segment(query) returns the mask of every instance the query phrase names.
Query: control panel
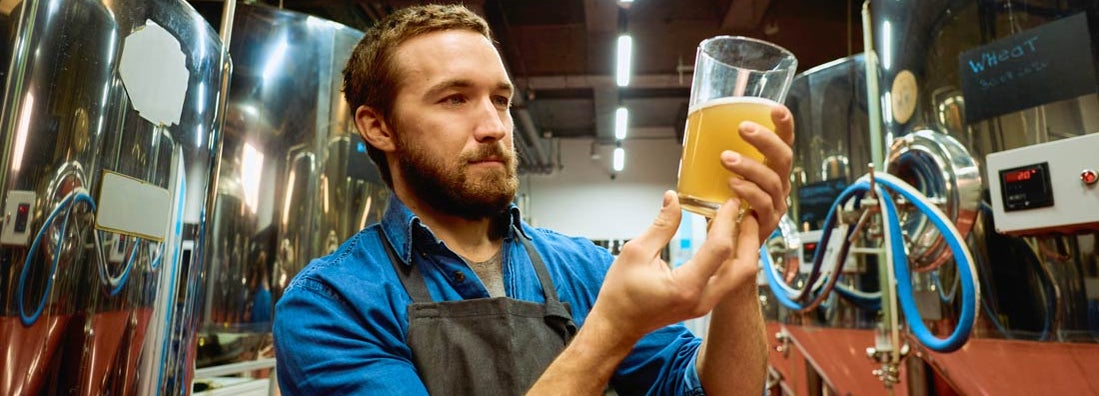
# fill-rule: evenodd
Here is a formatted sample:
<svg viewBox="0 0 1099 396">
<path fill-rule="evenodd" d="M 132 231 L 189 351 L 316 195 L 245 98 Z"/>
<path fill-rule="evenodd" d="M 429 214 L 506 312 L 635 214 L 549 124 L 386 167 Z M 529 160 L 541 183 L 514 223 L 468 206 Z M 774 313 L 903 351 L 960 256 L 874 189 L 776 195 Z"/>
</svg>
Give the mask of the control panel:
<svg viewBox="0 0 1099 396">
<path fill-rule="evenodd" d="M 997 232 L 1013 235 L 1031 235 L 1049 233 L 1070 233 L 1099 229 L 1099 169 L 1099 134 L 1090 134 L 1081 136 L 989 154 L 986 161 L 993 213 Z"/>
<path fill-rule="evenodd" d="M 800 234 L 801 240 L 801 246 L 799 271 L 804 274 L 812 271 L 813 259 L 817 249 L 824 249 L 821 270 L 826 271 L 834 271 L 841 245 L 845 242 L 845 236 L 850 225 L 840 223 L 832 232 L 828 241 L 822 243 L 821 239 L 822 235 L 822 230 L 807 231 Z M 859 273 L 863 272 L 859 261 L 848 255 L 842 263 L 842 273 Z"/>
<path fill-rule="evenodd" d="M 34 211 L 35 191 L 29 191 L 13 190 L 8 192 L 5 202 L 5 210 L 3 216 L 3 226 L 0 232 L 0 243 L 7 245 L 27 246 L 29 242 L 30 230 L 30 225 Z"/>
</svg>

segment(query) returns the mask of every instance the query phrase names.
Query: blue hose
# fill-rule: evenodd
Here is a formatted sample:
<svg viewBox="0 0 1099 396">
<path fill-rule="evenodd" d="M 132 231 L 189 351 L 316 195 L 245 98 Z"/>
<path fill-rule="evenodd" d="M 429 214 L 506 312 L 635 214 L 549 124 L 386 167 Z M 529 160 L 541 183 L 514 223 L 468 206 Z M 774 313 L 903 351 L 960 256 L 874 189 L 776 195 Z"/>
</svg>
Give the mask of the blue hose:
<svg viewBox="0 0 1099 396">
<path fill-rule="evenodd" d="M 131 272 L 141 243 L 141 239 L 136 239 L 133 248 L 132 248 L 121 275 L 119 276 L 117 280 L 111 278 L 107 273 L 106 264 L 99 265 L 99 273 L 101 281 L 108 287 L 108 295 L 112 297 L 117 295 L 126 283 Z"/>
<path fill-rule="evenodd" d="M 21 321 L 25 326 L 29 326 L 37 321 L 44 309 L 58 266 L 61 253 L 62 242 L 71 212 L 71 205 L 75 202 L 83 202 L 91 206 L 91 210 L 95 211 L 96 206 L 93 199 L 81 189 L 71 192 L 63 198 L 55 209 L 51 212 L 38 232 L 29 249 L 20 275 L 16 297 L 19 308 Z M 25 283 L 34 254 L 37 250 L 42 238 L 60 212 L 67 209 L 62 226 L 47 280 L 46 288 L 33 313 L 27 315 L 24 297 Z"/>
<path fill-rule="evenodd" d="M 820 292 L 811 302 L 804 304 L 797 302 L 812 293 L 806 293 L 813 288 L 820 276 L 820 269 L 823 262 L 825 250 L 821 244 L 814 252 L 813 265 L 805 287 L 796 291 L 776 275 L 773 263 L 765 248 L 761 248 L 760 256 L 762 260 L 763 268 L 768 284 L 776 298 L 783 306 L 796 311 L 805 311 L 812 308 L 826 296 L 827 290 Z M 847 187 L 838 197 L 828 212 L 822 227 L 821 243 L 825 243 L 830 239 L 833 226 L 835 222 L 835 214 L 838 208 L 857 195 L 869 190 L 868 182 Z M 840 254 L 841 261 L 847 254 Z M 851 228 L 845 237 L 855 230 Z"/>
<path fill-rule="evenodd" d="M 881 310 L 881 292 L 868 293 L 855 290 L 837 283 L 833 289 L 842 297 L 862 309 L 872 311 L 876 311 Z"/>
<path fill-rule="evenodd" d="M 953 333 L 948 338 L 939 338 L 932 334 L 923 322 L 916 307 L 905 244 L 896 207 L 891 196 L 879 188 L 878 194 L 883 203 L 883 211 L 893 252 L 893 264 L 898 284 L 897 289 L 898 300 L 909 327 L 918 340 L 930 349 L 941 352 L 950 352 L 958 349 L 967 341 L 976 318 L 977 288 L 972 260 L 955 228 L 944 220 L 945 216 L 935 207 L 929 204 L 900 180 L 888 175 L 875 176 L 876 182 L 904 196 L 922 212 L 936 215 L 928 216 L 953 252 L 962 287 L 962 312 Z M 824 249 L 817 249 L 814 255 L 814 265 L 808 285 L 795 295 L 789 291 L 793 289 L 776 276 L 773 264 L 768 254 L 761 254 L 765 275 L 776 298 L 783 306 L 801 312 L 814 305 L 810 304 L 803 305 L 797 302 L 816 281 Z M 834 212 L 855 195 L 869 191 L 871 186 L 865 177 L 842 192 L 828 213 L 822 229 L 821 243 L 827 243 L 834 223 Z M 841 296 L 850 297 L 869 305 L 868 294 L 861 296 L 841 287 L 837 289 Z M 823 298 L 830 290 L 823 290 L 816 298 Z"/>
<path fill-rule="evenodd" d="M 884 213 L 894 251 L 893 262 L 898 289 L 897 296 L 909 328 L 917 339 L 928 348 L 940 352 L 952 352 L 964 345 L 969 336 L 976 318 L 977 292 L 971 259 L 956 230 L 952 225 L 944 221 L 945 216 L 928 216 L 943 237 L 954 254 L 955 263 L 961 278 L 962 308 L 958 323 L 951 335 L 946 338 L 938 338 L 925 326 L 916 305 L 907 256 L 904 251 L 904 241 L 896 208 L 891 196 L 883 195 L 886 209 Z M 929 205 L 917 195 L 897 183 L 890 177 L 876 177 L 875 181 L 902 195 L 924 213 L 939 213 L 938 208 Z"/>
<path fill-rule="evenodd" d="M 960 277 L 955 276 L 953 284 L 951 285 L 949 293 L 945 292 L 946 288 L 942 285 L 938 270 L 934 270 L 930 275 L 935 286 L 936 286 L 941 302 L 948 303 L 954 300 L 960 281 Z"/>
</svg>

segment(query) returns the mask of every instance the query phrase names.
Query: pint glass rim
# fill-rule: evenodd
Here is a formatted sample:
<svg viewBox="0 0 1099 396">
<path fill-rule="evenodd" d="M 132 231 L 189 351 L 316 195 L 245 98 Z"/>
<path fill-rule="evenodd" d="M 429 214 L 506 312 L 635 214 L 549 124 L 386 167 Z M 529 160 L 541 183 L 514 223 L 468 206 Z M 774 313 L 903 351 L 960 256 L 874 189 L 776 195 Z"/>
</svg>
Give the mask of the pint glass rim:
<svg viewBox="0 0 1099 396">
<path fill-rule="evenodd" d="M 699 44 L 697 49 L 700 55 L 704 54 L 715 62 L 728 67 L 763 72 L 789 68 L 796 70 L 798 63 L 797 57 L 792 52 L 781 46 L 775 43 L 751 37 L 735 35 L 719 35 L 702 40 Z M 774 68 L 765 70 L 738 65 L 731 64 L 717 57 L 706 49 L 711 42 L 730 40 L 745 41 L 755 44 L 776 49 L 781 55 L 779 60 Z M 784 64 L 787 60 L 789 64 Z"/>
</svg>

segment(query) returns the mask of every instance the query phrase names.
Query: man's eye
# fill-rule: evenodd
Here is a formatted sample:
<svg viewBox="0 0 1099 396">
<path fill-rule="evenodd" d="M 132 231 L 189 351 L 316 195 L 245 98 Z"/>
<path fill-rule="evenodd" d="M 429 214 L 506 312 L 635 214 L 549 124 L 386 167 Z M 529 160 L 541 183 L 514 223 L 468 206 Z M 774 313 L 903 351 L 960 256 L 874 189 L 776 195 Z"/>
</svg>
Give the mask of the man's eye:
<svg viewBox="0 0 1099 396">
<path fill-rule="evenodd" d="M 493 99 L 495 104 L 503 108 L 509 108 L 511 103 L 509 98 L 504 96 L 494 96 Z"/>
<path fill-rule="evenodd" d="M 446 97 L 439 102 L 441 103 L 451 105 L 457 105 L 465 103 L 466 101 L 465 97 L 461 95 L 452 95 Z"/>
</svg>

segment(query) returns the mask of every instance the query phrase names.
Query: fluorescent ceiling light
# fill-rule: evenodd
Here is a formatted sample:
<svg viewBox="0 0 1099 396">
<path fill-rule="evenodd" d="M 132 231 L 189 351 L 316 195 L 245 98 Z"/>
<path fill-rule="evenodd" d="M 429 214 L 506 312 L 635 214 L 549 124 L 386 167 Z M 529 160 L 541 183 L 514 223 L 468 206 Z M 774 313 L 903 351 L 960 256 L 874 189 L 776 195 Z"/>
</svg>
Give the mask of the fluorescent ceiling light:
<svg viewBox="0 0 1099 396">
<path fill-rule="evenodd" d="M 615 172 L 621 172 L 624 168 L 624 149 L 621 147 L 616 147 L 613 154 L 613 168 Z"/>
<path fill-rule="evenodd" d="M 891 68 L 892 58 L 892 34 L 890 21 L 884 21 L 882 29 L 883 48 L 882 61 L 882 65 L 885 70 L 889 70 Z"/>
<path fill-rule="evenodd" d="M 629 112 L 626 107 L 620 107 L 616 109 L 615 122 L 615 136 L 616 140 L 621 140 L 625 139 L 627 135 Z"/>
<path fill-rule="evenodd" d="M 629 84 L 630 74 L 630 64 L 632 48 L 632 38 L 628 35 L 622 35 L 618 37 L 617 56 L 617 73 L 616 82 L 619 87 L 624 87 Z"/>
</svg>

